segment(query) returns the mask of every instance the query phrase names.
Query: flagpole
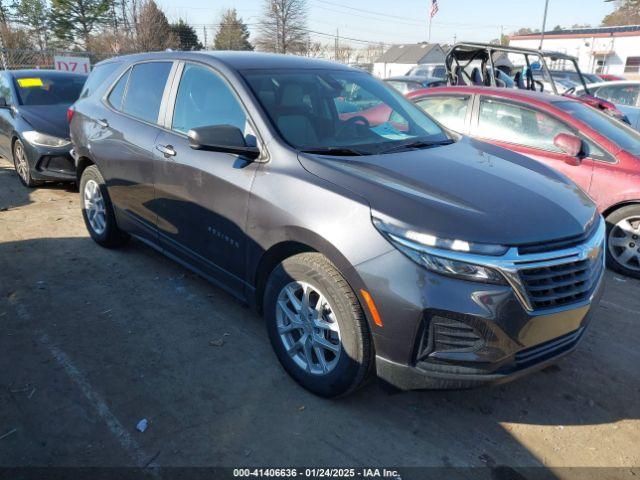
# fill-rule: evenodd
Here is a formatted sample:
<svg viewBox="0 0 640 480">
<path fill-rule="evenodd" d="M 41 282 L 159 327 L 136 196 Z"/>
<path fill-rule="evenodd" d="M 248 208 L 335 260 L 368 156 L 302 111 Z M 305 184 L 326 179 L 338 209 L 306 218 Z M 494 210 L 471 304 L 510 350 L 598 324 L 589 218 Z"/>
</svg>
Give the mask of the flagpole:
<svg viewBox="0 0 640 480">
<path fill-rule="evenodd" d="M 431 35 L 432 17 L 433 19 L 432 15 L 429 15 L 428 30 L 428 43 L 431 43 Z"/>
</svg>

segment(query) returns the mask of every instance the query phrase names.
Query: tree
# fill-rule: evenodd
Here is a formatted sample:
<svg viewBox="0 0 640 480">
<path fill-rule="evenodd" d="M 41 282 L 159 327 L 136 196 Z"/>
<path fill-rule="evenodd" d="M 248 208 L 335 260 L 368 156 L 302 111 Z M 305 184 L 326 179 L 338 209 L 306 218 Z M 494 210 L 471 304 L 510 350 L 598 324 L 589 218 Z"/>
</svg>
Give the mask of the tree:
<svg viewBox="0 0 640 480">
<path fill-rule="evenodd" d="M 604 26 L 633 25 L 640 24 L 640 0 L 619 0 L 616 5 L 616 9 L 610 14 L 603 19 L 602 24 Z"/>
<path fill-rule="evenodd" d="M 231 8 L 223 13 L 221 20 L 214 39 L 214 48 L 217 50 L 253 50 L 254 48 L 249 39 L 249 31 L 247 25 L 238 16 L 235 8 Z"/>
<path fill-rule="evenodd" d="M 171 24 L 170 28 L 173 34 L 176 39 L 180 50 L 191 51 L 201 50 L 204 48 L 198 37 L 195 29 L 180 18 L 178 22 Z"/>
<path fill-rule="evenodd" d="M 307 0 L 264 0 L 263 15 L 258 27 L 259 35 L 256 44 L 263 51 L 282 53 L 300 53 L 305 51 L 308 43 L 307 26 Z"/>
<path fill-rule="evenodd" d="M 15 10 L 14 17 L 17 24 L 23 25 L 31 38 L 41 50 L 47 48 L 50 35 L 49 22 L 51 14 L 50 8 L 45 0 L 21 0 L 15 4 Z"/>
<path fill-rule="evenodd" d="M 138 21 L 136 25 L 136 46 L 139 51 L 160 51 L 172 48 L 177 48 L 179 43 L 173 32 L 165 14 L 158 6 L 154 0 L 147 0 L 141 6 L 138 16 Z"/>
<path fill-rule="evenodd" d="M 78 45 L 87 46 L 90 40 L 90 36 L 96 33 L 96 30 L 109 22 L 110 0 L 51 0 L 51 23 L 54 33 L 60 39 Z"/>
</svg>

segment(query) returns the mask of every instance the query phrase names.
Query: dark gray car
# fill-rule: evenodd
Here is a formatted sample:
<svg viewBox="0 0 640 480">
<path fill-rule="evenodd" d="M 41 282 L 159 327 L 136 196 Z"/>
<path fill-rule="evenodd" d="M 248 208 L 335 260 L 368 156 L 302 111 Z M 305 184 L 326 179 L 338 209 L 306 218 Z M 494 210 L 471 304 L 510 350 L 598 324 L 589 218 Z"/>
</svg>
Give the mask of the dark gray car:
<svg viewBox="0 0 640 480">
<path fill-rule="evenodd" d="M 334 63 L 291 56 L 229 52 L 201 53 L 170 52 L 123 57 L 97 65 L 75 110 L 71 124 L 85 221 L 92 238 L 102 246 L 117 247 L 133 235 L 262 311 L 275 353 L 288 373 L 309 390 L 324 396 L 344 395 L 359 386 L 375 371 L 380 378 L 400 388 L 456 388 L 509 380 L 542 366 L 573 349 L 583 334 L 602 289 L 604 223 L 591 200 L 567 178 L 527 157 L 446 131 L 390 87 L 366 73 Z M 339 113 L 338 104 L 353 90 L 365 92 L 368 100 L 358 112 Z"/>
</svg>

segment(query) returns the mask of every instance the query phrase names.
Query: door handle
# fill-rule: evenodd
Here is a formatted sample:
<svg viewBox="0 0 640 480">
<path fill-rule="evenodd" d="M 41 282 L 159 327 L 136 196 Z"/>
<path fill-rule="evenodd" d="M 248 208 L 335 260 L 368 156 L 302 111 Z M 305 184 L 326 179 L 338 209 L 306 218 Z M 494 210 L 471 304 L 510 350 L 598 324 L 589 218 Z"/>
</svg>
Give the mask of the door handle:
<svg viewBox="0 0 640 480">
<path fill-rule="evenodd" d="M 96 122 L 99 125 L 104 128 L 107 128 L 109 125 L 108 121 L 105 119 L 97 119 Z"/>
<path fill-rule="evenodd" d="M 176 155 L 176 151 L 174 149 L 172 145 L 156 145 L 156 149 L 162 153 L 165 157 L 166 158 L 171 157 Z"/>
</svg>

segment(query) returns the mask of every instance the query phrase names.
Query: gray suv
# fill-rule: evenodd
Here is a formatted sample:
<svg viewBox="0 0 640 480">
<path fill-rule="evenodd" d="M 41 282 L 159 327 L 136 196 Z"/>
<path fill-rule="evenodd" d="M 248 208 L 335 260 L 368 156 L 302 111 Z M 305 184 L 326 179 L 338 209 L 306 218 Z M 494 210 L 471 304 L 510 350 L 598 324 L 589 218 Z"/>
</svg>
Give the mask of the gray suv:
<svg viewBox="0 0 640 480">
<path fill-rule="evenodd" d="M 546 365 L 573 349 L 583 335 L 602 290 L 605 225 L 591 200 L 570 180 L 537 162 L 501 148 L 449 132 L 391 88 L 365 72 L 322 60 L 255 53 L 212 52 L 168 52 L 121 57 L 97 64 L 69 117 L 84 217 L 90 236 L 103 247 L 117 247 L 134 236 L 218 285 L 262 313 L 276 355 L 290 376 L 317 395 L 332 397 L 350 393 L 374 373 L 397 388 L 459 388 L 510 380 Z"/>
</svg>

